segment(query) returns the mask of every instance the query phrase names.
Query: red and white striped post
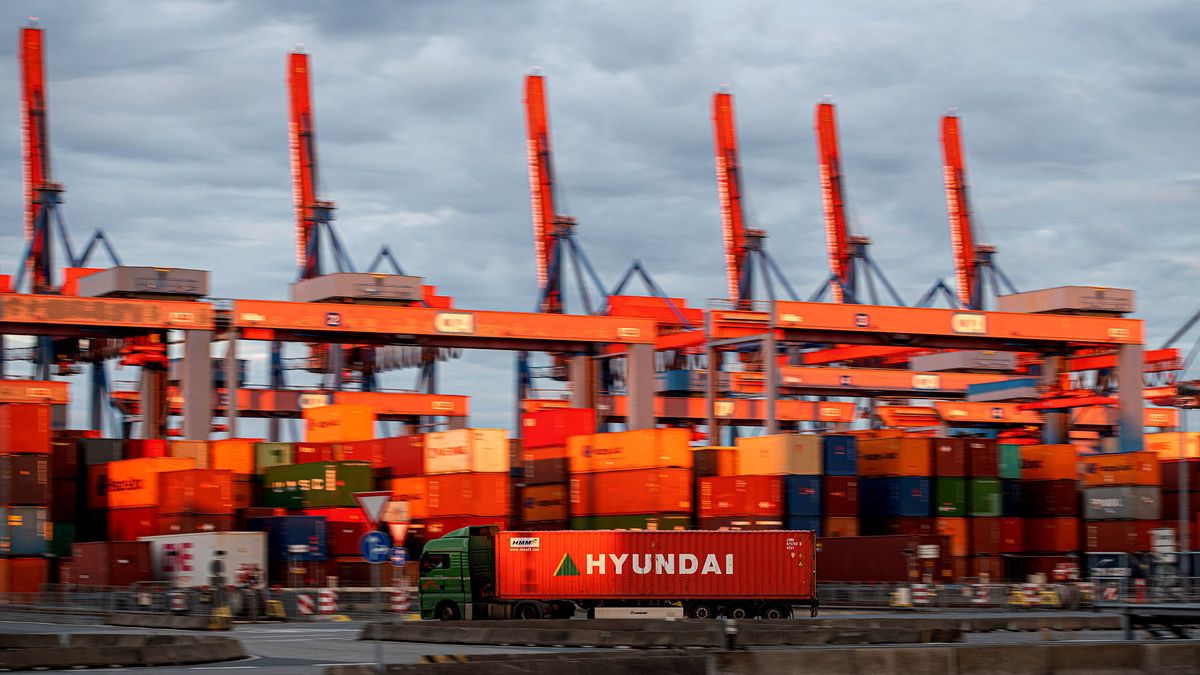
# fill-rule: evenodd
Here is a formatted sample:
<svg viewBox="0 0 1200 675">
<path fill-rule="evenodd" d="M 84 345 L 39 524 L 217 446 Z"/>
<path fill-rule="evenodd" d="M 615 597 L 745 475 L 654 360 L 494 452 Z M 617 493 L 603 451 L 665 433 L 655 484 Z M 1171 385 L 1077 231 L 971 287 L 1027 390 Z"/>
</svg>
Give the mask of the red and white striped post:
<svg viewBox="0 0 1200 675">
<path fill-rule="evenodd" d="M 406 587 L 395 587 L 391 593 L 391 610 L 396 613 L 406 613 L 410 610 L 409 589 Z"/>
<path fill-rule="evenodd" d="M 338 597 L 337 591 L 331 588 L 323 588 L 318 590 L 318 609 L 320 614 L 335 614 L 339 608 L 337 603 Z"/>
<path fill-rule="evenodd" d="M 314 614 L 314 605 L 312 596 L 307 594 L 297 594 L 297 605 L 299 613 L 306 616 Z"/>
</svg>

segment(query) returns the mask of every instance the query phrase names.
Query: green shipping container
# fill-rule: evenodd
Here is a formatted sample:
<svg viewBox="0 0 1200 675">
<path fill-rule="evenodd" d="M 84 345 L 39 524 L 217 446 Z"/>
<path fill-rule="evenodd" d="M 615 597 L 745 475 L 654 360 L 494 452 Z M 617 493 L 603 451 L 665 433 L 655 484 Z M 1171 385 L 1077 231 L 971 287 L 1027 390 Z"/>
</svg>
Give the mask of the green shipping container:
<svg viewBox="0 0 1200 675">
<path fill-rule="evenodd" d="M 999 477 L 1003 479 L 1021 479 L 1021 457 L 1020 450 L 1021 446 L 1013 444 L 999 444 L 999 460 L 1000 466 Z"/>
<path fill-rule="evenodd" d="M 357 507 L 353 494 L 371 490 L 373 485 L 372 468 L 368 462 L 350 462 L 328 463 L 317 462 L 266 468 L 263 481 L 263 505 L 269 507 L 296 508 Z"/>
<path fill-rule="evenodd" d="M 648 515 L 628 515 L 575 517 L 571 519 L 571 530 L 675 530 L 692 529 L 692 520 L 690 514 L 650 514 Z"/>
<path fill-rule="evenodd" d="M 260 475 L 264 474 L 267 468 L 278 466 L 291 465 L 294 461 L 294 443 L 264 442 L 254 444 L 256 473 Z"/>
<path fill-rule="evenodd" d="M 968 485 L 968 493 L 970 508 L 969 515 L 976 517 L 998 517 L 1003 515 L 1002 485 L 1000 479 L 990 478 L 971 478 Z"/>
<path fill-rule="evenodd" d="M 967 513 L 967 497 L 966 478 L 936 478 L 934 485 L 934 499 L 935 515 L 941 517 L 965 517 Z"/>
<path fill-rule="evenodd" d="M 70 558 L 72 554 L 72 546 L 75 542 L 75 537 L 76 527 L 75 523 L 65 522 L 56 522 L 52 524 L 52 531 L 53 537 L 50 548 L 52 554 L 61 558 Z"/>
</svg>

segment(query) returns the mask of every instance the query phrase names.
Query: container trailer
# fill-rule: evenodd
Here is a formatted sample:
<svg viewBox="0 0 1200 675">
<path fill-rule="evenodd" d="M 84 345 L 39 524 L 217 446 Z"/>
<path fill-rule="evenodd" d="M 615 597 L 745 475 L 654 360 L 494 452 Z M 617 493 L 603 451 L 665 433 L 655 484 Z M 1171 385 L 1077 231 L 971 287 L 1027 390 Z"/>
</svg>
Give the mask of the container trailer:
<svg viewBox="0 0 1200 675">
<path fill-rule="evenodd" d="M 571 618 L 579 606 L 593 616 L 595 607 L 647 607 L 680 604 L 690 618 L 788 618 L 794 606 L 807 606 L 814 617 L 818 609 L 813 531 L 501 531 L 497 526 L 469 526 L 426 543 L 420 562 L 420 607 L 423 620 Z"/>
</svg>

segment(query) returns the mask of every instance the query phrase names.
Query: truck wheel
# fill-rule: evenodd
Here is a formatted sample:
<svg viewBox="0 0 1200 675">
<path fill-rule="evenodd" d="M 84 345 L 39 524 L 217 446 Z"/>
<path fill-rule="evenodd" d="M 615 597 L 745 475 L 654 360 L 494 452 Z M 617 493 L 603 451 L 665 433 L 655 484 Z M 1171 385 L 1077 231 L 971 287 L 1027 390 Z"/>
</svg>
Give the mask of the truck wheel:
<svg viewBox="0 0 1200 675">
<path fill-rule="evenodd" d="M 518 604 L 514 607 L 513 618 L 521 620 L 537 620 L 543 618 L 542 614 L 542 610 L 538 603 L 532 602 L 523 602 Z"/>
<path fill-rule="evenodd" d="M 442 621 L 452 621 L 459 620 L 461 615 L 457 604 L 452 601 L 445 601 L 439 604 L 435 610 L 435 614 L 436 618 Z"/>
<path fill-rule="evenodd" d="M 746 603 L 734 603 L 725 608 L 724 613 L 726 617 L 730 619 L 741 620 L 753 617 L 754 613 L 752 610 L 752 606 Z"/>
<path fill-rule="evenodd" d="M 768 602 L 763 605 L 759 611 L 760 618 L 771 620 L 778 620 L 790 618 L 792 614 L 791 608 L 781 603 L 775 602 Z"/>
<path fill-rule="evenodd" d="M 705 602 L 698 602 L 690 604 L 686 609 L 685 612 L 688 617 L 695 619 L 715 619 L 717 615 L 716 607 L 713 604 Z"/>
</svg>

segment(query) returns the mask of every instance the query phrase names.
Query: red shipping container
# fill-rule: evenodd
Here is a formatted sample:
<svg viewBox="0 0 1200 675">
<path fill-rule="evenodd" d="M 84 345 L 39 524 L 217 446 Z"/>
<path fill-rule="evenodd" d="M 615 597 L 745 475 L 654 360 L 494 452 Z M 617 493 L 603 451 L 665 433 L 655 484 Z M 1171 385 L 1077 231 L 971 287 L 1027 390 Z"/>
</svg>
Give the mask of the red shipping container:
<svg viewBox="0 0 1200 675">
<path fill-rule="evenodd" d="M 594 408 L 556 408 L 525 414 L 522 421 L 521 448 L 530 450 L 538 448 L 554 446 L 565 446 L 570 436 L 594 434 L 596 430 L 596 420 Z"/>
<path fill-rule="evenodd" d="M 855 517 L 859 515 L 858 494 L 859 479 L 855 477 L 825 476 L 823 482 L 822 506 L 824 515 L 828 517 Z"/>
<path fill-rule="evenodd" d="M 466 527 L 487 526 L 495 526 L 503 530 L 508 527 L 509 519 L 504 516 L 461 516 L 459 517 L 437 518 L 424 520 L 422 524 L 426 541 L 438 538 L 456 530 Z"/>
<path fill-rule="evenodd" d="M 0 456 L 0 506 L 14 506 L 18 505 L 39 506 L 50 505 L 49 457 L 42 455 L 23 454 Z"/>
<path fill-rule="evenodd" d="M 166 440 L 160 439 L 129 439 L 124 442 L 124 457 L 128 459 L 162 457 L 169 456 Z"/>
<path fill-rule="evenodd" d="M 55 436 L 51 442 L 51 474 L 53 478 L 74 479 L 78 478 L 80 469 L 79 462 L 79 446 L 77 438 Z"/>
<path fill-rule="evenodd" d="M 496 584 L 498 595 L 508 599 L 529 598 L 618 599 L 699 599 L 740 598 L 806 600 L 816 596 L 815 540 L 811 532 L 774 531 L 770 532 L 643 531 L 615 533 L 608 531 L 500 532 L 496 544 Z M 535 548 L 524 544 L 533 537 L 539 542 Z"/>
<path fill-rule="evenodd" d="M 151 536 L 159 534 L 158 511 L 157 507 L 132 507 L 132 508 L 108 509 L 108 535 L 111 541 L 133 541 L 144 536 Z"/>
<path fill-rule="evenodd" d="M 1181 550 L 1196 551 L 1200 540 L 1200 533 L 1197 532 L 1197 527 L 1200 526 L 1200 517 L 1197 517 L 1194 522 L 1189 521 L 1188 541 L 1185 545 L 1181 546 Z M 1175 530 L 1176 543 L 1181 543 L 1180 536 L 1180 522 L 1176 520 L 1161 520 L 1161 527 Z"/>
<path fill-rule="evenodd" d="M 91 542 L 71 545 L 71 579 L 61 579 L 66 584 L 78 584 L 84 586 L 124 586 L 154 579 L 154 572 L 150 567 L 150 542 Z"/>
<path fill-rule="evenodd" d="M 77 520 L 79 515 L 78 500 L 79 490 L 75 480 L 51 480 L 51 488 L 50 517 L 52 522 L 72 522 Z"/>
<path fill-rule="evenodd" d="M 994 517 L 975 517 L 970 519 L 970 526 L 971 534 L 969 548 L 973 555 L 994 555 L 999 553 L 1002 539 L 1000 522 L 1002 518 Z"/>
<path fill-rule="evenodd" d="M 979 477 L 992 478 L 999 477 L 999 447 L 994 439 L 971 439 L 966 442 L 967 447 L 968 473 L 971 477 Z"/>
<path fill-rule="evenodd" d="M 934 440 L 934 469 L 936 477 L 962 477 L 967 475 L 966 468 L 966 440 L 959 438 L 939 438 Z"/>
<path fill-rule="evenodd" d="M 1079 519 L 1071 517 L 1061 518 L 1026 518 L 1024 524 L 1025 552 L 1055 553 L 1077 551 L 1080 543 Z"/>
<path fill-rule="evenodd" d="M 784 512 L 784 479 L 780 476 L 727 476 L 702 478 L 698 482 L 698 495 L 699 513 L 702 518 L 726 516 L 754 516 L 781 517 Z"/>
<path fill-rule="evenodd" d="M 11 593 L 39 593 L 43 584 L 49 583 L 49 560 L 41 557 L 0 557 L 0 594 Z"/>
<path fill-rule="evenodd" d="M 360 541 L 362 536 L 371 531 L 370 523 L 361 522 L 336 521 L 332 522 L 327 521 L 326 526 L 328 541 L 328 555 L 337 556 L 361 555 L 360 550 Z"/>
<path fill-rule="evenodd" d="M 385 474 L 395 477 L 416 476 L 424 474 L 424 435 L 416 434 L 382 439 L 383 449 L 383 463 L 381 468 Z"/>
<path fill-rule="evenodd" d="M 961 580 L 970 576 L 970 559 L 966 557 L 955 556 L 951 559 L 952 577 L 953 580 Z"/>
<path fill-rule="evenodd" d="M 954 573 L 951 554 L 951 545 L 948 537 L 937 535 L 899 535 L 895 536 L 868 536 L 818 539 L 816 560 L 818 580 L 824 582 L 907 582 L 920 583 L 926 575 L 934 581 L 949 581 Z M 919 546 L 938 546 L 938 558 L 918 558 L 916 554 Z"/>
<path fill-rule="evenodd" d="M 1016 553 L 1025 551 L 1025 543 L 1022 519 L 1013 517 L 1000 518 L 1000 535 L 999 552 L 1003 554 L 1006 553 Z"/>
<path fill-rule="evenodd" d="M 982 578 L 986 577 L 990 581 L 1000 581 L 1004 580 L 1005 571 L 1002 557 L 996 556 L 977 556 L 970 558 L 971 566 L 971 576 Z"/>
<path fill-rule="evenodd" d="M 88 465 L 86 493 L 86 506 L 90 509 L 97 509 L 102 510 L 108 508 L 107 474 L 107 464 Z"/>
<path fill-rule="evenodd" d="M 157 521 L 157 534 L 164 535 L 210 532 L 222 532 L 233 531 L 235 518 L 231 515 L 221 515 L 217 514 L 207 515 L 188 514 L 184 515 L 175 514 L 160 516 Z"/>
<path fill-rule="evenodd" d="M 0 454 L 18 454 L 22 453 L 49 454 L 51 449 L 51 413 L 49 404 L 11 404 L 0 404 Z"/>
<path fill-rule="evenodd" d="M 895 517 L 879 517 L 861 520 L 860 529 L 866 536 L 909 535 L 937 535 L 936 519 L 932 517 L 918 517 L 899 516 Z"/>
<path fill-rule="evenodd" d="M 1091 552 L 1145 552 L 1150 550 L 1150 540 L 1149 531 L 1159 526 L 1161 521 L 1153 520 L 1129 520 L 1127 521 L 1095 521 L 1087 522 L 1085 527 L 1084 550 Z"/>
<path fill-rule="evenodd" d="M 1079 516 L 1079 498 L 1078 485 L 1075 480 L 1023 480 L 1020 485 L 1020 503 L 1023 517 L 1034 518 L 1073 516 Z"/>
<path fill-rule="evenodd" d="M 381 467 L 385 465 L 384 446 L 382 439 L 369 440 L 340 443 L 340 461 L 364 461 L 369 463 L 374 467 Z"/>
<path fill-rule="evenodd" d="M 632 515 L 656 513 L 690 513 L 692 508 L 693 481 L 690 469 L 638 469 L 577 474 L 570 479 L 570 512 L 572 516 L 605 515 Z"/>
<path fill-rule="evenodd" d="M 234 474 L 234 480 L 232 485 L 233 491 L 234 510 L 250 508 L 257 502 L 258 489 L 259 485 L 254 476 L 239 474 Z"/>
<path fill-rule="evenodd" d="M 166 472 L 158 474 L 159 486 L 159 512 L 165 514 L 184 514 L 191 513 L 232 515 L 234 510 L 233 475 L 231 471 L 202 469 L 185 470 Z"/>
<path fill-rule="evenodd" d="M 1177 492 L 1161 492 L 1161 513 L 1164 519 L 1176 520 L 1179 515 L 1179 509 L 1181 501 L 1181 493 Z M 1191 492 L 1188 496 L 1188 502 L 1187 509 L 1188 511 L 1187 520 L 1191 521 L 1200 515 L 1200 492 Z"/>
<path fill-rule="evenodd" d="M 506 516 L 511 512 L 510 479 L 506 473 L 461 473 L 430 476 L 427 480 L 427 493 L 426 512 L 430 518 L 470 515 L 493 516 Z"/>
<path fill-rule="evenodd" d="M 1163 491 L 1175 492 L 1180 490 L 1180 464 L 1186 464 L 1188 487 L 1189 491 L 1200 491 L 1200 459 L 1189 459 L 1185 460 L 1160 460 L 1161 487 Z"/>
<path fill-rule="evenodd" d="M 336 448 L 334 443 L 317 443 L 307 442 L 305 443 L 297 443 L 294 448 L 294 455 L 293 460 L 296 464 L 320 462 L 330 462 L 335 461 L 335 452 Z"/>
</svg>

